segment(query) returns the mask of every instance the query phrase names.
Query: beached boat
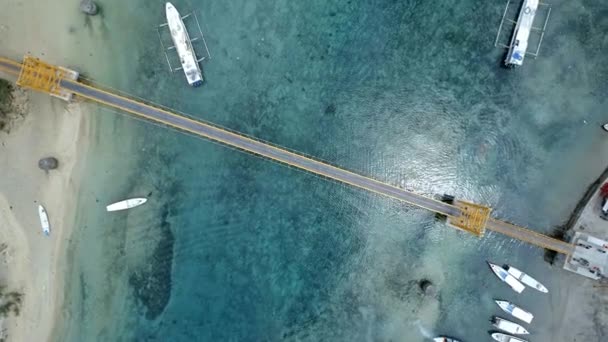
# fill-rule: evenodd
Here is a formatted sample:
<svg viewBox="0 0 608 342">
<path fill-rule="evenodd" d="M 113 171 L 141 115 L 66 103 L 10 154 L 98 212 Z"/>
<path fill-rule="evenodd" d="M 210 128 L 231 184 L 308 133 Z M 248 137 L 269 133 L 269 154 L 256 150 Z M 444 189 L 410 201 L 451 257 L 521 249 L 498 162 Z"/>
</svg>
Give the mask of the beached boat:
<svg viewBox="0 0 608 342">
<path fill-rule="evenodd" d="M 41 225 L 43 232 L 46 236 L 50 236 L 50 226 L 48 217 L 47 213 L 45 209 L 42 205 L 38 205 L 38 211 Z"/>
<path fill-rule="evenodd" d="M 181 67 L 185 74 L 188 82 L 192 87 L 197 87 L 203 84 L 203 80 L 202 73 L 199 66 L 197 58 L 193 49 L 189 35 L 183 22 L 182 18 L 176 8 L 170 3 L 170 2 L 166 2 L 166 12 L 167 24 L 170 30 L 171 35 L 174 47 L 180 59 L 182 67 Z"/>
<path fill-rule="evenodd" d="M 495 300 L 496 303 L 501 309 L 515 317 L 529 324 L 530 324 L 534 316 L 529 312 L 507 301 L 501 300 Z"/>
<path fill-rule="evenodd" d="M 491 334 L 492 338 L 497 341 L 500 342 L 527 342 L 526 340 L 516 337 L 501 333 L 495 332 Z"/>
<path fill-rule="evenodd" d="M 542 284 L 535 279 L 523 272 L 516 268 L 509 265 L 504 266 L 508 273 L 524 284 L 539 291 L 544 293 L 548 293 L 548 289 Z"/>
<path fill-rule="evenodd" d="M 433 341 L 436 342 L 460 342 L 460 341 L 455 339 L 443 336 L 439 336 L 441 337 L 437 337 L 433 338 Z"/>
<path fill-rule="evenodd" d="M 519 335 L 530 334 L 525 328 L 518 324 L 500 317 L 493 316 L 491 321 L 494 327 L 501 330 L 511 334 Z"/>
<path fill-rule="evenodd" d="M 147 198 L 130 198 L 132 199 L 128 199 L 117 202 L 106 206 L 106 210 L 109 212 L 113 211 L 117 211 L 129 209 L 142 205 L 147 202 Z"/>
<path fill-rule="evenodd" d="M 509 274 L 506 270 L 499 266 L 495 264 L 488 262 L 489 266 L 498 278 L 509 285 L 512 289 L 518 293 L 521 293 L 526 287 L 521 283 L 513 276 Z"/>
</svg>

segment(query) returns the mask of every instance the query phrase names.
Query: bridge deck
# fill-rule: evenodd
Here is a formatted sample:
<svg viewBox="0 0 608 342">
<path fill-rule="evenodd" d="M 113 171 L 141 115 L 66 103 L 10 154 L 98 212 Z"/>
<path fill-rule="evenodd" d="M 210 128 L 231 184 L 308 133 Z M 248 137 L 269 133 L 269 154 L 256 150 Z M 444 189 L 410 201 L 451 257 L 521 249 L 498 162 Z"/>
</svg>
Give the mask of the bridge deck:
<svg viewBox="0 0 608 342">
<path fill-rule="evenodd" d="M 570 254 L 573 249 L 570 244 L 534 232 L 508 223 L 492 219 L 487 220 L 483 216 L 475 215 L 465 215 L 460 207 L 430 198 L 354 173 L 260 141 L 173 113 L 163 109 L 153 106 L 88 85 L 72 80 L 62 79 L 59 84 L 62 89 L 70 91 L 79 96 L 132 114 L 139 117 L 203 137 L 261 156 L 319 175 L 385 196 L 391 197 L 396 199 L 452 218 L 461 219 L 460 228 L 465 228 L 475 223 L 467 222 L 469 216 L 483 226 L 472 228 L 484 230 L 483 224 L 488 228 L 511 237 L 562 253 Z M 17 75 L 21 72 L 21 64 L 11 60 L 0 58 L 0 70 Z"/>
<path fill-rule="evenodd" d="M 547 249 L 568 255 L 574 253 L 574 245 L 561 240 L 556 239 L 522 227 L 514 225 L 510 223 L 491 218 L 487 221 L 486 228 L 488 229 L 519 240 Z"/>
</svg>

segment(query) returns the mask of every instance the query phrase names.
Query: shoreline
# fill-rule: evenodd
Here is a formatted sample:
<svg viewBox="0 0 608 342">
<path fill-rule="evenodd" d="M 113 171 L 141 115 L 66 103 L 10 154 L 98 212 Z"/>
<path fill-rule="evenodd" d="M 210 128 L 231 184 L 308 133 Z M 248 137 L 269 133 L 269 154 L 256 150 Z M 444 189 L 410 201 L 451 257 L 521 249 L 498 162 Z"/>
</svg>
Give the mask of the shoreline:
<svg viewBox="0 0 608 342">
<path fill-rule="evenodd" d="M 6 282 L 8 289 L 22 292 L 24 296 L 19 316 L 9 316 L 5 322 L 9 340 L 20 341 L 48 341 L 55 326 L 55 320 L 63 298 L 63 271 L 66 267 L 65 248 L 74 227 L 79 186 L 89 144 L 89 139 L 92 126 L 85 107 L 80 104 L 64 104 L 43 94 L 29 93 L 21 95 L 30 98 L 26 101 L 28 108 L 25 119 L 17 124 L 10 134 L 0 133 L 3 152 L 1 158 L 4 174 L 0 182 L 0 213 L 6 218 L 4 224 L 10 228 L 1 233 L 0 237 L 8 246 L 4 258 L 6 269 Z M 48 238 L 42 234 L 36 208 L 38 202 L 46 206 L 51 226 L 51 233 Z M 38 158 L 53 156 L 59 160 L 59 168 L 46 173 L 37 166 Z"/>
<path fill-rule="evenodd" d="M 569 232 L 573 229 L 576 223 L 579 219 L 582 213 L 589 202 L 593 198 L 595 194 L 599 189 L 602 184 L 608 180 L 608 168 L 607 166 L 600 175 L 593 183 L 589 184 L 585 192 L 579 201 L 578 201 L 576 206 L 566 223 L 562 226 L 560 228 L 564 233 L 567 236 Z"/>
<path fill-rule="evenodd" d="M 560 289 L 563 299 L 562 309 L 558 311 L 557 316 L 559 320 L 555 324 L 554 337 L 558 336 L 570 340 L 598 341 L 605 337 L 608 330 L 608 326 L 605 322 L 606 315 L 603 309 L 608 303 L 608 294 L 602 288 L 601 281 L 596 281 L 574 273 L 569 272 L 563 269 L 567 257 L 560 255 L 555 263 L 563 274 Z M 587 220 L 589 206 L 593 211 L 593 206 L 601 186 L 608 178 L 608 168 L 606 168 L 595 181 L 589 184 L 585 192 L 578 202 L 567 222 L 562 227 L 564 241 L 571 242 L 577 227 Z M 573 280 L 568 283 L 567 278 Z"/>
<path fill-rule="evenodd" d="M 555 226 L 551 235 L 552 237 L 566 242 L 570 242 L 574 228 L 588 204 L 591 201 L 601 185 L 608 180 L 608 167 L 606 167 L 602 173 L 591 183 L 587 187 L 582 197 L 578 200 L 576 205 L 566 221 L 563 224 Z M 565 258 L 561 255 L 554 251 L 544 249 L 544 259 L 551 265 L 558 264 L 563 264 Z"/>
<path fill-rule="evenodd" d="M 41 93 L 20 91 L 23 95 L 26 115 L 8 135 L 0 132 L 0 164 L 4 173 L 0 181 L 0 224 L 11 229 L 0 231 L 0 242 L 8 241 L 8 247 L 2 253 L 4 270 L 0 268 L 0 279 L 8 284 L 7 291 L 19 291 L 24 293 L 20 315 L 7 317 L 3 323 L 7 327 L 8 341 L 50 341 L 63 326 L 61 311 L 65 304 L 65 285 L 70 263 L 67 252 L 79 215 L 81 197 L 80 188 L 89 184 L 83 178 L 91 161 L 87 157 L 99 143 L 96 137 L 97 131 L 105 129 L 102 117 L 93 116 L 97 110 L 94 106 L 77 100 L 70 104 Z M 113 61 L 113 49 L 107 49 L 106 28 L 102 16 L 90 17 L 81 13 L 76 3 L 66 1 L 41 3 L 32 1 L 7 0 L 0 14 L 0 56 L 19 60 L 27 53 L 51 63 L 91 73 L 91 77 L 98 75 L 115 75 L 106 61 Z M 50 237 L 43 236 L 36 207 L 39 200 L 46 207 L 51 227 Z M 38 159 L 54 155 L 59 161 L 59 168 L 46 174 L 37 167 Z M 1 77 L 14 83 L 14 76 L 0 73 Z"/>
</svg>

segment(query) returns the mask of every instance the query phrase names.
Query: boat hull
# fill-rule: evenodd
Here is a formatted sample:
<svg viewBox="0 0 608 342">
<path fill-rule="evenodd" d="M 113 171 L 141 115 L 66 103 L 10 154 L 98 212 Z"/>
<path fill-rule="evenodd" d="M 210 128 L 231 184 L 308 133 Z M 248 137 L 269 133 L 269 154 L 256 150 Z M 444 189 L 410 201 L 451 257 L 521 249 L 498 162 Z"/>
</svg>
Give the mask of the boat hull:
<svg viewBox="0 0 608 342">
<path fill-rule="evenodd" d="M 505 61 L 505 65 L 510 66 L 522 66 L 528 45 L 529 36 L 532 29 L 534 19 L 539 2 L 539 0 L 524 0 L 518 18 L 513 34 L 508 52 Z"/>
<path fill-rule="evenodd" d="M 504 311 L 508 313 L 514 317 L 527 323 L 530 324 L 534 317 L 531 313 L 507 301 L 499 300 L 495 300 L 496 304 Z"/>
<path fill-rule="evenodd" d="M 108 212 L 125 210 L 137 207 L 147 202 L 147 198 L 130 198 L 132 199 L 128 199 L 111 204 L 105 207 Z"/>
<path fill-rule="evenodd" d="M 50 225 L 47 213 L 45 209 L 42 205 L 38 205 L 38 209 L 39 217 L 43 233 L 47 236 L 51 235 L 50 234 Z"/>
<path fill-rule="evenodd" d="M 510 334 L 519 335 L 525 335 L 529 333 L 524 327 L 514 322 L 498 317 L 494 316 L 492 319 L 493 326 L 500 330 L 504 331 Z"/>
<path fill-rule="evenodd" d="M 491 269 L 498 278 L 510 286 L 515 292 L 520 293 L 526 288 L 523 284 L 501 267 L 495 264 L 488 262 Z"/>
<path fill-rule="evenodd" d="M 530 276 L 516 268 L 509 265 L 505 267 L 508 273 L 524 284 L 539 291 L 544 293 L 548 293 L 548 289 L 534 278 Z"/>
<path fill-rule="evenodd" d="M 167 22 L 175 49 L 179 57 L 183 72 L 186 76 L 188 82 L 191 86 L 196 87 L 202 85 L 203 81 L 202 73 L 199 66 L 197 58 L 194 51 L 187 31 L 181 16 L 175 7 L 169 2 L 165 4 Z"/>
<path fill-rule="evenodd" d="M 500 333 L 491 333 L 491 337 L 496 341 L 501 342 L 527 342 L 527 341 L 518 337 L 512 336 L 506 334 Z"/>
</svg>

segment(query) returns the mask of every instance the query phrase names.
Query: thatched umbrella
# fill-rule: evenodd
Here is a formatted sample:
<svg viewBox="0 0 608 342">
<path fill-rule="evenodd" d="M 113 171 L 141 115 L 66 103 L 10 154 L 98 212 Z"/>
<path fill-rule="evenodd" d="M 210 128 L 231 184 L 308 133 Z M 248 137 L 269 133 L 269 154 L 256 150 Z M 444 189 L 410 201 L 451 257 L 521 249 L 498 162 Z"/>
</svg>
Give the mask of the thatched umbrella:
<svg viewBox="0 0 608 342">
<path fill-rule="evenodd" d="M 56 158 L 52 157 L 47 157 L 40 159 L 38 163 L 39 168 L 44 170 L 47 172 L 50 170 L 56 169 L 58 166 L 58 161 Z"/>
<path fill-rule="evenodd" d="M 82 0 L 80 3 L 80 10 L 86 14 L 91 15 L 96 15 L 98 12 L 98 6 L 91 0 Z"/>
</svg>

